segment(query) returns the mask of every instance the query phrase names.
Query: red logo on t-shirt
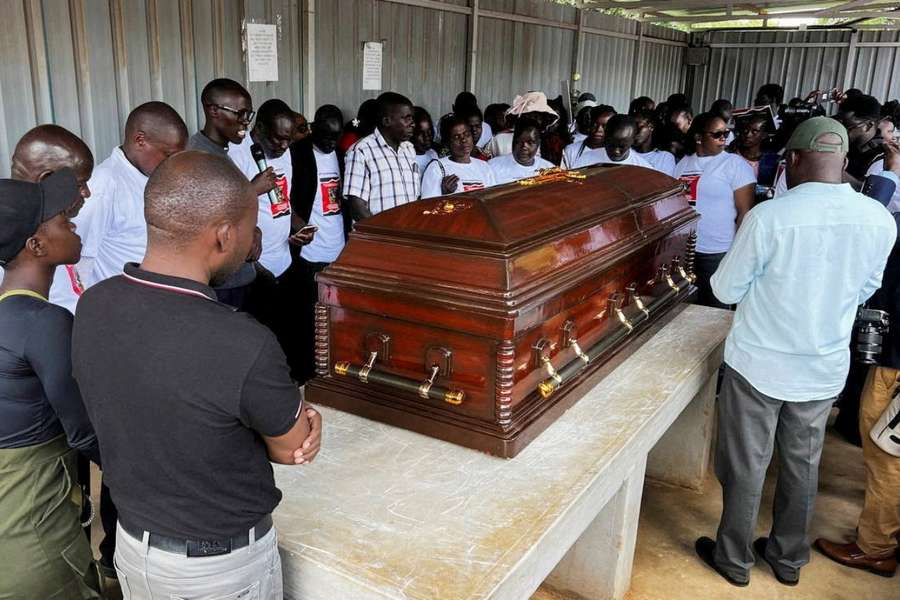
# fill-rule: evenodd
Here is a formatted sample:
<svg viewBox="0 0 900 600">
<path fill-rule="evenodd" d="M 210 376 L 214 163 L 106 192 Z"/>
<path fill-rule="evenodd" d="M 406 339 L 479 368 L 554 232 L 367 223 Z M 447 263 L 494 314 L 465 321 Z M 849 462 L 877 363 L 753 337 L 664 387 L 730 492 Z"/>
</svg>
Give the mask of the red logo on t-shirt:
<svg viewBox="0 0 900 600">
<path fill-rule="evenodd" d="M 461 183 L 463 192 L 475 191 L 476 190 L 484 189 L 484 183 L 479 181 L 463 181 Z"/>
<path fill-rule="evenodd" d="M 335 176 L 328 176 L 320 179 L 320 186 L 322 202 L 322 214 L 325 216 L 337 214 L 341 213 L 341 207 L 338 189 L 339 183 L 339 178 Z"/>
<path fill-rule="evenodd" d="M 689 199 L 689 204 L 692 206 L 696 205 L 698 186 L 701 175 L 699 174 L 685 174 L 680 177 L 680 179 L 686 186 L 686 193 Z"/>
<path fill-rule="evenodd" d="M 285 176 L 283 174 L 276 176 L 276 187 L 272 190 L 277 200 L 273 202 L 270 195 L 270 210 L 273 218 L 277 218 L 292 214 L 291 213 L 287 181 Z"/>
</svg>

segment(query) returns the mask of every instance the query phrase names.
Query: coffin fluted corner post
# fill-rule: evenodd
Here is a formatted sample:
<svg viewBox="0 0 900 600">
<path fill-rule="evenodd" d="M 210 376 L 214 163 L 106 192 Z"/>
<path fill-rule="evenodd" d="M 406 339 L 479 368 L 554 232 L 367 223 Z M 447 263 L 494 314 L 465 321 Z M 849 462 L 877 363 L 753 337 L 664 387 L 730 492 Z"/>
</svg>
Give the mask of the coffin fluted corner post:
<svg viewBox="0 0 900 600">
<path fill-rule="evenodd" d="M 690 206 L 681 183 L 656 171 L 630 166 L 598 166 L 570 172 L 552 171 L 523 182 L 404 205 L 358 223 L 340 257 L 318 275 L 319 295 L 316 311 L 316 378 L 307 384 L 307 399 L 503 457 L 513 457 L 580 397 L 587 383 L 596 380 L 631 351 L 694 290 L 693 260 L 697 214 Z"/>
</svg>

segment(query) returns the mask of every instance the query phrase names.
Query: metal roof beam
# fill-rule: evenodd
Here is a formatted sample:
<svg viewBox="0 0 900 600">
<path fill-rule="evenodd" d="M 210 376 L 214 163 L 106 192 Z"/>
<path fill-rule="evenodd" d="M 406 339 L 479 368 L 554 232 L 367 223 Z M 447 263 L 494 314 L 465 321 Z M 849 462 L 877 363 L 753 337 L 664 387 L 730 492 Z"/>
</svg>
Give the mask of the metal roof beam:
<svg viewBox="0 0 900 600">
<path fill-rule="evenodd" d="M 708 15 L 702 16 L 692 15 L 688 16 L 676 15 L 669 15 L 662 13 L 651 13 L 655 19 L 672 22 L 693 23 L 709 23 L 738 20 L 752 20 L 794 18 L 822 18 L 822 15 L 815 12 L 803 11 L 801 12 L 791 12 L 769 13 L 762 15 L 738 15 L 730 17 L 726 15 Z M 864 12 L 852 12 L 840 13 L 839 17 L 868 19 L 875 18 L 900 19 L 900 12 L 878 12 L 866 11 Z"/>
</svg>

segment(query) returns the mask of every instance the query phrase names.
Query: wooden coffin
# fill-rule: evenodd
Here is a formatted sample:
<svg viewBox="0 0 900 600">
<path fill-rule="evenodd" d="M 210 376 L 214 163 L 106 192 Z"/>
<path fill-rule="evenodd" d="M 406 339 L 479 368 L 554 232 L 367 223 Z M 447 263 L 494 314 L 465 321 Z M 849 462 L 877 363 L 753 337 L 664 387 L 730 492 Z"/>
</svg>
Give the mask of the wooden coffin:
<svg viewBox="0 0 900 600">
<path fill-rule="evenodd" d="M 692 292 L 696 213 L 690 207 L 680 182 L 656 171 L 630 166 L 599 166 L 566 173 L 554 172 L 524 182 L 422 201 L 392 209 L 359 223 L 339 258 L 319 274 L 316 316 L 316 378 L 306 386 L 308 400 L 504 457 L 513 457 L 585 392 L 585 382 L 597 380 L 610 359 Z"/>
</svg>

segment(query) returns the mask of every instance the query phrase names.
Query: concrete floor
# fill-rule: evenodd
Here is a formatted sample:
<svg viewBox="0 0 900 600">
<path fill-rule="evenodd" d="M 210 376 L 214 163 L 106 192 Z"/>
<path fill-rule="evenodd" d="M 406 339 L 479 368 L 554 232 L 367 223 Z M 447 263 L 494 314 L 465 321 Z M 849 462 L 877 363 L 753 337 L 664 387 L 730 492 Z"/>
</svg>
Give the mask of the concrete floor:
<svg viewBox="0 0 900 600">
<path fill-rule="evenodd" d="M 702 493 L 649 482 L 645 485 L 631 589 L 626 598 L 634 600 L 900 600 L 900 575 L 887 579 L 837 565 L 813 550 L 811 563 L 802 570 L 800 586 L 792 588 L 778 584 L 765 564 L 752 572 L 750 587 L 733 588 L 702 563 L 693 552 L 693 542 L 701 535 L 714 536 L 721 508 L 721 496 L 717 481 L 711 475 Z M 861 450 L 846 443 L 830 432 L 826 441 L 820 477 L 820 489 L 812 531 L 813 538 L 852 539 L 862 501 L 864 476 Z M 758 527 L 758 535 L 765 535 L 771 524 L 770 512 L 774 479 L 769 471 Z M 573 600 L 543 586 L 530 600 Z M 122 597 L 115 582 L 110 582 L 106 597 L 117 600 Z M 98 518 L 93 533 L 95 552 L 101 532 Z"/>
<path fill-rule="evenodd" d="M 711 473 L 702 493 L 651 482 L 645 483 L 631 588 L 626 600 L 900 600 L 900 575 L 887 579 L 838 565 L 813 550 L 810 563 L 801 572 L 800 585 L 792 588 L 779 584 L 763 561 L 752 571 L 750 586 L 737 589 L 726 582 L 697 558 L 693 548 L 694 541 L 701 535 L 714 537 L 721 509 L 721 494 L 719 484 Z M 861 451 L 829 431 L 823 455 L 817 504 L 811 532 L 812 538 L 825 537 L 836 540 L 853 539 L 864 492 L 864 475 Z M 771 510 L 774 487 L 774 472 L 770 469 L 764 494 L 757 531 L 759 536 L 766 535 L 771 525 Z M 542 587 L 530 600 L 571 600 L 565 596 Z"/>
</svg>

